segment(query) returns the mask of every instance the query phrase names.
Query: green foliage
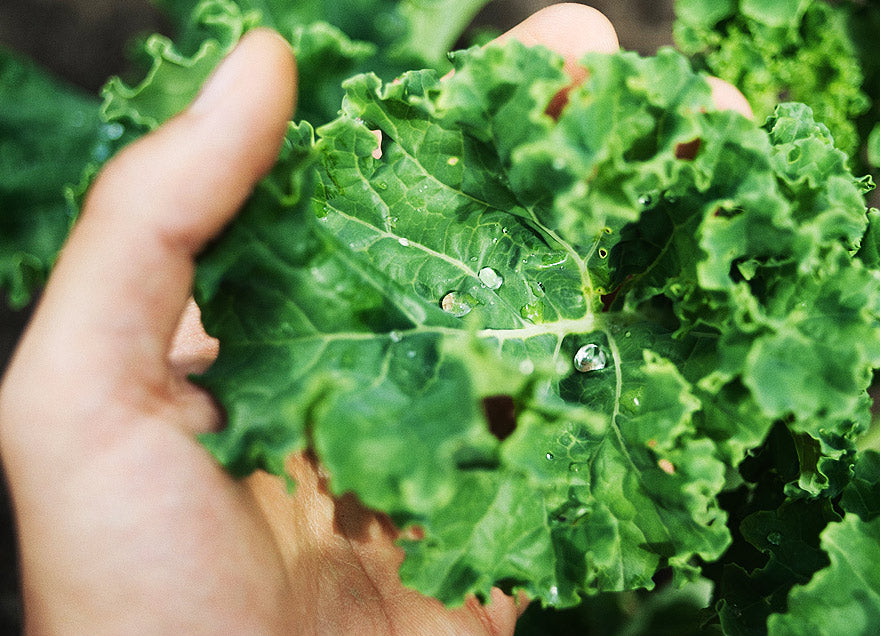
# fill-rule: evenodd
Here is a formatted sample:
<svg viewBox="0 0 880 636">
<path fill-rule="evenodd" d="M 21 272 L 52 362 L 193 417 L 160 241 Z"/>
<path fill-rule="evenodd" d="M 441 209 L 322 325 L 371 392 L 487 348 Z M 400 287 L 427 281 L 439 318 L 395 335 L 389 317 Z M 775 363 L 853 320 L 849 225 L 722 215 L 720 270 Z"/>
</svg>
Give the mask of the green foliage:
<svg viewBox="0 0 880 636">
<path fill-rule="evenodd" d="M 880 519 L 865 521 L 853 514 L 847 514 L 841 522 L 830 524 L 821 534 L 821 544 L 831 561 L 831 566 L 818 572 L 811 582 L 793 589 L 789 598 L 787 613 L 772 615 L 768 623 L 769 634 L 773 636 L 813 634 L 830 636 L 840 634 L 869 636 L 875 633 L 880 621 L 880 570 L 876 567 L 880 558 Z"/>
<path fill-rule="evenodd" d="M 870 420 L 865 390 L 880 359 L 878 272 L 854 256 L 869 225 L 860 187 L 825 129 L 804 106 L 782 106 L 762 129 L 736 114 L 712 111 L 707 85 L 671 50 L 645 60 L 631 54 L 588 57 L 589 79 L 573 92 L 557 121 L 544 112 L 563 80 L 560 58 L 513 44 L 456 53 L 456 74 L 440 83 L 435 72 L 410 72 L 389 85 L 368 74 L 347 81 L 342 115 L 315 132 L 304 124 L 291 131 L 292 164 L 279 164 L 284 180 L 272 180 L 200 264 L 197 292 L 207 327 L 224 342 L 216 365 L 201 379 L 227 407 L 229 428 L 203 441 L 238 475 L 261 467 L 278 472 L 288 452 L 310 447 L 327 467 L 334 492 L 355 492 L 366 504 L 389 513 L 400 526 L 419 526 L 425 539 L 405 542 L 404 581 L 451 604 L 500 584 L 557 607 L 578 604 L 583 594 L 654 587 L 658 571 L 668 568 L 679 583 L 697 577 L 701 563 L 719 562 L 736 539 L 762 552 L 771 533 L 790 533 L 793 546 L 754 575 L 732 561 L 740 578 L 759 576 L 772 600 L 754 621 L 783 606 L 788 590 L 826 564 L 817 535 L 834 516 L 829 503 L 845 486 L 856 439 Z M 722 495 L 751 449 L 761 444 L 776 421 L 791 440 L 788 472 L 769 508 L 754 507 L 740 527 L 730 527 Z M 515 411 L 515 430 L 502 435 L 485 406 L 502 395 Z M 717 597 L 719 619 L 726 628 L 741 585 L 728 573 Z M 701 140 L 694 159 L 680 157 L 681 144 Z M 740 477 L 744 498 L 765 481 Z M 293 174 L 297 187 L 273 206 Z M 312 198 L 298 195 L 314 179 Z"/>
<path fill-rule="evenodd" d="M 731 82 L 745 94 L 759 119 L 770 115 L 778 102 L 791 101 L 805 102 L 815 111 L 817 119 L 829 127 L 839 148 L 853 155 L 864 145 L 864 133 L 859 131 L 858 117 L 867 116 L 872 101 L 880 97 L 876 82 L 872 81 L 865 67 L 867 57 L 875 58 L 876 40 L 854 37 L 854 33 L 866 19 L 876 22 L 880 17 L 876 4 L 848 2 L 830 3 L 823 0 L 676 0 L 675 38 L 681 50 L 691 55 L 702 68 Z"/>
<path fill-rule="evenodd" d="M 101 120 L 98 101 L 54 80 L 32 64 L 0 48 L 0 287 L 13 307 L 22 307 L 30 300 L 33 290 L 41 286 L 75 215 L 75 209 L 65 192 L 66 186 L 78 182 L 87 166 L 105 160 L 113 143 L 123 132 L 120 126 L 107 126 Z"/>
<path fill-rule="evenodd" d="M 872 180 L 852 176 L 853 151 L 867 139 L 864 156 L 876 165 L 879 152 L 865 93 L 880 65 L 862 54 L 869 32 L 854 28 L 858 14 L 870 25 L 876 2 L 837 8 L 817 0 L 677 2 L 679 41 L 702 65 L 742 86 L 763 118 L 757 123 L 713 107 L 708 85 L 680 53 L 587 55 L 588 80 L 572 90 L 558 119 L 545 111 L 567 79 L 556 54 L 514 43 L 455 52 L 451 78 L 440 57 L 484 0 L 405 1 L 162 0 L 181 36 L 146 40 L 152 67 L 140 85 L 107 84 L 103 109 L 93 100 L 39 103 L 70 154 L 69 170 L 48 181 L 54 194 L 123 142 L 160 124 L 186 106 L 215 65 L 249 28 L 268 25 L 288 38 L 298 57 L 301 104 L 276 165 L 237 219 L 200 260 L 195 288 L 207 330 L 221 339 L 220 359 L 200 381 L 226 408 L 229 426 L 202 441 L 237 477 L 261 468 L 282 475 L 289 453 L 309 448 L 328 471 L 333 493 L 352 493 L 422 539 L 404 539 L 403 582 L 453 605 L 471 593 L 486 598 L 493 584 L 536 600 L 519 628 L 523 634 L 568 620 L 556 633 L 678 634 L 861 633 L 878 622 L 878 499 L 880 454 L 858 449 L 871 420 L 868 388 L 880 360 L 880 214 L 864 205 Z M 70 217 L 61 196 L 51 200 L 64 226 L 47 240 L 43 263 L 50 263 Z M 54 153 L 42 137 L 23 137 L 15 152 Z M 0 259 L 0 282 L 24 299 L 24 277 L 6 274 Z M 60 112 L 85 112 L 75 144 Z M 34 103 L 53 86 L 31 70 Z M 0 222 L 17 219 L 2 188 Z M 21 190 L 35 202 L 36 181 L 26 172 Z M 548 607 L 573 608 L 553 619 Z M 13 117 L 0 107 L 0 126 Z"/>
</svg>

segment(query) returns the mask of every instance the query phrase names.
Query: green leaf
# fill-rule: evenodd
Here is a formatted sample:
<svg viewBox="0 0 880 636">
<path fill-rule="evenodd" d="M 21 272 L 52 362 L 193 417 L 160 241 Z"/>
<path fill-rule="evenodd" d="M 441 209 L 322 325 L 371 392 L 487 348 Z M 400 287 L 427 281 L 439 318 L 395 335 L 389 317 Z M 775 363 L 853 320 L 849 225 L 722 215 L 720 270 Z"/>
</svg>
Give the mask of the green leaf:
<svg viewBox="0 0 880 636">
<path fill-rule="evenodd" d="M 852 480 L 844 490 L 841 500 L 841 506 L 849 513 L 855 513 L 864 521 L 871 521 L 880 516 L 880 453 L 872 450 L 866 450 L 860 454 L 855 464 L 855 471 Z"/>
<path fill-rule="evenodd" d="M 110 152 L 110 146 L 122 133 L 121 128 L 102 126 L 98 101 L 50 77 L 31 63 L 0 48 L 0 188 L 0 287 L 13 307 L 23 307 L 42 284 L 66 235 L 75 213 L 65 194 L 66 188 L 78 182 L 84 169 L 91 163 L 105 160 Z"/>
<path fill-rule="evenodd" d="M 749 18 L 772 27 L 793 27 L 797 25 L 806 7 L 810 4 L 812 0 L 741 0 L 740 4 L 742 13 Z"/>
<path fill-rule="evenodd" d="M 453 48 L 457 39 L 483 6 L 487 5 L 489 0 L 437 0 L 433 2 L 422 2 L 415 0 L 400 2 L 399 12 L 408 24 L 404 37 L 396 45 L 398 55 L 420 59 L 432 66 L 441 65 L 447 52 Z"/>
<path fill-rule="evenodd" d="M 828 564 L 828 558 L 819 546 L 819 535 L 828 522 L 837 518 L 826 500 L 798 500 L 786 503 L 776 510 L 759 510 L 746 517 L 740 525 L 740 530 L 745 540 L 768 557 L 765 566 L 748 573 L 736 565 L 727 565 L 722 583 L 722 592 L 718 610 L 721 624 L 726 634 L 764 634 L 767 618 L 772 612 L 784 610 L 788 594 L 793 585 L 806 583 L 816 571 Z"/>
<path fill-rule="evenodd" d="M 376 47 L 370 43 L 350 40 L 341 30 L 325 22 L 315 22 L 304 26 L 295 27 L 290 39 L 296 57 L 298 73 L 296 119 L 314 122 L 325 122 L 337 116 L 344 91 L 340 84 L 351 75 L 376 53 Z"/>
<path fill-rule="evenodd" d="M 778 418 L 785 418 L 797 457 L 784 485 L 794 496 L 838 493 L 845 483 L 854 439 L 865 428 L 870 371 L 878 362 L 878 276 L 853 255 L 868 225 L 859 185 L 807 108 L 783 107 L 763 129 L 737 114 L 712 112 L 708 87 L 677 54 L 588 56 L 589 80 L 573 92 L 556 121 L 545 110 L 564 81 L 559 57 L 515 43 L 455 53 L 456 73 L 440 82 L 435 71 L 409 72 L 388 85 L 372 74 L 349 79 L 340 117 L 313 132 L 305 125 L 292 129 L 286 157 L 231 229 L 201 260 L 196 289 L 206 327 L 221 339 L 221 356 L 202 381 L 227 407 L 229 427 L 204 441 L 236 475 L 260 468 L 282 473 L 286 454 L 309 447 L 328 471 L 333 493 L 354 492 L 366 505 L 385 511 L 402 527 L 418 527 L 424 539 L 405 541 L 404 582 L 454 605 L 470 593 L 487 598 L 493 585 L 525 592 L 545 605 L 572 606 L 587 592 L 652 588 L 657 570 L 670 568 L 679 583 L 699 576 L 695 560 L 716 561 L 731 542 L 718 496 L 749 449 L 760 444 Z M 700 140 L 695 158 L 680 157 L 680 144 Z"/>
<path fill-rule="evenodd" d="M 699 67 L 732 83 L 743 92 L 759 120 L 771 115 L 777 105 L 787 101 L 805 102 L 831 130 L 837 146 L 852 156 L 863 143 L 855 121 L 869 111 L 875 83 L 869 81 L 865 63 L 860 60 L 859 46 L 865 47 L 864 59 L 872 59 L 873 43 L 859 44 L 854 33 L 869 21 L 853 16 L 856 3 L 830 3 L 820 0 L 740 0 L 722 14 L 705 16 L 688 2 L 676 2 L 675 40 L 681 50 L 692 56 Z M 718 3 L 706 3 L 706 11 L 718 7 Z M 877 10 L 864 9 L 869 15 Z"/>
<path fill-rule="evenodd" d="M 880 168 L 880 124 L 877 124 L 872 130 L 868 138 L 867 145 L 868 161 L 876 168 Z"/>
<path fill-rule="evenodd" d="M 864 522 L 856 515 L 848 513 L 840 523 L 830 523 L 821 536 L 822 547 L 828 554 L 831 562 L 828 567 L 816 573 L 809 583 L 794 588 L 789 595 L 787 612 L 772 615 L 768 622 L 768 631 L 771 636 L 811 634 L 826 635 L 839 634 L 868 635 L 874 633 L 880 621 L 880 571 L 876 567 L 880 554 L 880 518 Z"/>
<path fill-rule="evenodd" d="M 204 82 L 216 66 L 238 41 L 245 31 L 259 23 L 259 13 L 243 13 L 232 0 L 206 0 L 196 7 L 191 18 L 193 24 L 205 32 L 197 51 L 191 55 L 182 54 L 171 40 L 161 35 L 150 36 L 145 42 L 145 52 L 153 59 L 152 66 L 144 79 L 136 87 L 128 87 L 118 78 L 111 78 L 102 91 L 104 99 L 103 116 L 107 121 L 118 121 L 148 130 L 155 128 L 181 111 L 192 102 Z"/>
<path fill-rule="evenodd" d="M 674 6 L 677 18 L 689 24 L 711 27 L 734 13 L 736 6 L 736 0 L 676 0 Z"/>
</svg>

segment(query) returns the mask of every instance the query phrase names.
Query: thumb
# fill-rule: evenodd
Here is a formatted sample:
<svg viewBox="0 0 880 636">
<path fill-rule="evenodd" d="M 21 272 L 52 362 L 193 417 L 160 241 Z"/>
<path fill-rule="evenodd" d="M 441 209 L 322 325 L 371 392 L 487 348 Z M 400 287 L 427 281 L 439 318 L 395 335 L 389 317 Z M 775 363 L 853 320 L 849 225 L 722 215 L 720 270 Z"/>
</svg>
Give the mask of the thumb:
<svg viewBox="0 0 880 636">
<path fill-rule="evenodd" d="M 208 80 L 193 105 L 160 128 L 124 150 L 104 168 L 88 196 L 81 217 L 61 255 L 24 344 L 50 353 L 53 367 L 66 360 L 75 367 L 91 361 L 95 368 L 83 369 L 87 377 L 115 372 L 136 380 L 145 373 L 166 374 L 168 348 L 191 289 L 195 256 L 230 220 L 275 161 L 294 105 L 295 67 L 289 44 L 269 30 L 257 29 L 248 33 Z"/>
</svg>

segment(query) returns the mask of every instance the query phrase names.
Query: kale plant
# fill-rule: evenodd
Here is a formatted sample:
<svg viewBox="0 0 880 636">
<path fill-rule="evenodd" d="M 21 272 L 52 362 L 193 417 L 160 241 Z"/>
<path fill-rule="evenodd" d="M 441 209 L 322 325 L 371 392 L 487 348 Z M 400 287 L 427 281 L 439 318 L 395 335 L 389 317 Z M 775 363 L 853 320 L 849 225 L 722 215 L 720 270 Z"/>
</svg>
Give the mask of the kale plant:
<svg viewBox="0 0 880 636">
<path fill-rule="evenodd" d="M 275 166 L 235 222 L 200 259 L 195 288 L 206 328 L 221 341 L 220 358 L 199 381 L 226 407 L 228 427 L 202 441 L 235 476 L 264 469 L 283 476 L 288 454 L 309 449 L 326 468 L 333 493 L 352 493 L 405 529 L 403 582 L 454 606 L 470 593 L 486 599 L 492 586 L 527 593 L 536 606 L 582 608 L 566 616 L 582 629 L 623 630 L 621 603 L 638 606 L 628 632 L 648 633 L 678 605 L 676 633 L 871 634 L 880 621 L 880 456 L 870 448 L 872 374 L 880 365 L 880 212 L 865 207 L 872 180 L 852 175 L 853 159 L 829 126 L 841 129 L 868 101 L 859 91 L 847 93 L 840 121 L 825 122 L 803 103 L 756 100 L 759 121 L 714 109 L 706 80 L 683 55 L 668 48 L 649 58 L 626 52 L 584 57 L 589 79 L 571 91 L 558 117 L 547 115 L 548 104 L 568 82 L 555 53 L 514 43 L 459 50 L 449 57 L 456 73 L 447 77 L 439 53 L 456 39 L 443 29 L 442 50 L 415 35 L 443 22 L 436 5 L 370 0 L 351 5 L 399 29 L 376 26 L 323 2 L 164 2 L 182 26 L 179 44 L 158 36 L 146 42 L 155 64 L 139 86 L 108 83 L 99 125 L 126 140 L 155 127 L 185 106 L 212 68 L 248 28 L 267 23 L 288 37 L 298 54 L 304 100 Z M 525 631 L 557 619 L 533 613 L 522 622 Z M 438 2 L 464 15 L 482 2 Z M 769 3 L 741 3 L 770 15 Z"/>
</svg>

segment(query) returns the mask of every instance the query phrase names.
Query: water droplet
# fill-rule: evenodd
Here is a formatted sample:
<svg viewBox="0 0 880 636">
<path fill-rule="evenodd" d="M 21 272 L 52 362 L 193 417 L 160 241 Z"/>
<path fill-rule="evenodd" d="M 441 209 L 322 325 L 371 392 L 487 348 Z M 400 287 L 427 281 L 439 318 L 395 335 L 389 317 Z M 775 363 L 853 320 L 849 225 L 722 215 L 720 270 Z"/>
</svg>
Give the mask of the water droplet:
<svg viewBox="0 0 880 636">
<path fill-rule="evenodd" d="M 408 350 L 406 354 L 408 358 L 412 358 L 411 359 L 416 357 L 416 351 L 414 350 Z"/>
<path fill-rule="evenodd" d="M 573 462 L 569 465 L 569 471 L 575 473 L 576 473 L 580 472 L 582 465 L 581 463 Z"/>
<path fill-rule="evenodd" d="M 404 247 L 409 247 L 410 243 L 408 239 L 404 237 L 400 237 L 398 240 L 399 244 Z"/>
<path fill-rule="evenodd" d="M 781 544 L 783 538 L 781 533 L 775 531 L 770 533 L 769 533 L 767 537 L 767 541 L 773 545 L 777 546 Z"/>
<path fill-rule="evenodd" d="M 104 131 L 107 139 L 112 140 L 117 140 L 123 136 L 124 132 L 124 128 L 122 124 L 118 123 L 113 123 L 106 126 Z"/>
<path fill-rule="evenodd" d="M 478 273 L 478 277 L 482 284 L 493 291 L 500 288 L 503 283 L 503 278 L 493 269 L 489 267 L 483 267 Z"/>
<path fill-rule="evenodd" d="M 529 375 L 533 373 L 535 369 L 535 365 L 530 359 L 525 359 L 520 362 L 519 367 L 519 371 L 524 375 Z"/>
<path fill-rule="evenodd" d="M 558 587 L 554 585 L 550 587 L 549 592 L 549 596 L 548 600 L 551 605 L 559 602 L 559 594 Z"/>
<path fill-rule="evenodd" d="M 552 452 L 548 452 L 545 454 L 545 458 L 548 460 L 552 460 L 554 459 L 554 455 Z"/>
<path fill-rule="evenodd" d="M 402 338 L 402 336 L 400 332 L 396 331 L 391 331 L 388 335 L 390 340 L 395 343 L 400 342 Z"/>
<path fill-rule="evenodd" d="M 450 166 L 454 166 L 458 164 L 460 159 L 456 156 L 452 156 L 447 160 L 447 164 Z"/>
<path fill-rule="evenodd" d="M 606 355 L 598 345 L 594 344 L 588 344 L 581 347 L 576 353 L 574 357 L 574 365 L 576 370 L 580 372 L 589 372 L 604 369 L 606 365 Z"/>
<path fill-rule="evenodd" d="M 641 206 L 646 208 L 652 205 L 654 200 L 651 194 L 641 194 L 638 201 Z"/>
<path fill-rule="evenodd" d="M 521 307 L 520 313 L 521 317 L 534 323 L 539 323 L 543 321 L 543 317 L 544 305 L 542 301 L 539 300 Z"/>
<path fill-rule="evenodd" d="M 507 234 L 509 231 L 507 227 L 502 227 L 502 232 L 503 234 Z"/>
<path fill-rule="evenodd" d="M 555 157 L 552 163 L 553 170 L 563 170 L 567 165 L 567 161 L 562 157 Z"/>
<path fill-rule="evenodd" d="M 383 191 L 387 189 L 387 183 L 385 182 L 380 181 L 375 184 L 376 189 Z"/>
<path fill-rule="evenodd" d="M 441 306 L 444 311 L 456 317 L 461 317 L 467 314 L 473 309 L 472 305 L 464 295 L 458 292 L 453 291 L 446 294 L 441 301 Z"/>
<path fill-rule="evenodd" d="M 640 401 L 638 397 L 634 397 L 633 400 L 634 405 L 636 406 L 640 406 Z"/>
</svg>

